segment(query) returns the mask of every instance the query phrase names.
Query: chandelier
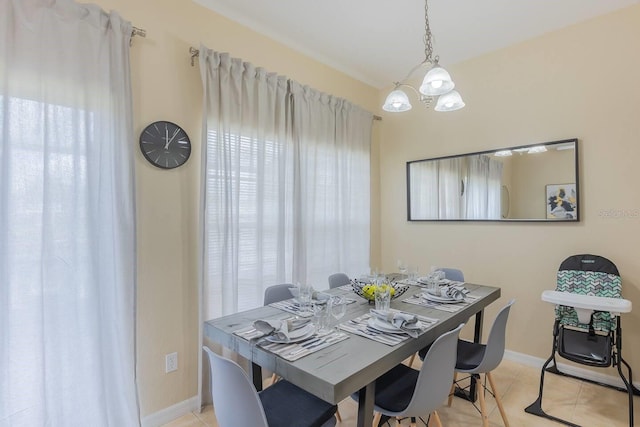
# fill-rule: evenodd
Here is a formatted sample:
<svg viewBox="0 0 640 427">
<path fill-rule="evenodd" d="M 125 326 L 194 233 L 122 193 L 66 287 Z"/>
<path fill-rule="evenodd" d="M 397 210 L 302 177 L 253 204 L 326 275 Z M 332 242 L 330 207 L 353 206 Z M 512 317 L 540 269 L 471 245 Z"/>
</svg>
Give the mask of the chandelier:
<svg viewBox="0 0 640 427">
<path fill-rule="evenodd" d="M 432 35 L 429 24 L 428 15 L 428 2 L 426 0 L 424 9 L 425 17 L 424 51 L 425 57 L 424 61 L 413 68 L 402 81 L 394 82 L 394 90 L 388 95 L 382 108 L 389 112 L 402 112 L 410 110 L 412 106 L 406 93 L 401 88 L 409 88 L 413 90 L 424 105 L 428 108 L 436 100 L 434 110 L 439 111 L 454 111 L 463 108 L 465 104 L 460 94 L 454 89 L 455 85 L 447 71 L 438 64 L 439 56 L 433 56 Z M 405 82 L 412 76 L 415 71 L 426 67 L 428 70 L 419 89 Z"/>
</svg>

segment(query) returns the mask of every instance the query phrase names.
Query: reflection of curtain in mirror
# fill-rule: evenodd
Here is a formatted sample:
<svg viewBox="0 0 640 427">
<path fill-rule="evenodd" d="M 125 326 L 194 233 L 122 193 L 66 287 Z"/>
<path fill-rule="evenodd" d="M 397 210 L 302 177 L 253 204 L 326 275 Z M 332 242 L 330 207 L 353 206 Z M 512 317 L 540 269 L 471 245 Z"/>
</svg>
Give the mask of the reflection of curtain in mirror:
<svg viewBox="0 0 640 427">
<path fill-rule="evenodd" d="M 437 162 L 438 166 L 438 191 L 439 195 L 438 206 L 438 218 L 443 219 L 459 219 L 463 217 L 461 208 L 462 204 L 462 189 L 461 176 L 463 161 L 462 157 L 454 158 L 442 159 Z"/>
<path fill-rule="evenodd" d="M 410 175 L 411 191 L 410 198 L 411 202 L 410 207 L 410 214 L 412 219 L 436 219 L 439 217 L 438 212 L 438 202 L 437 185 L 433 185 L 438 182 L 438 173 L 437 162 L 416 162 L 411 165 L 410 170 Z"/>
<path fill-rule="evenodd" d="M 465 192 L 466 204 L 466 213 L 465 218 L 470 219 L 500 219 L 500 194 L 502 170 L 503 166 L 501 162 L 497 161 L 486 155 L 475 155 L 468 157 L 468 166 L 467 187 Z"/>
</svg>

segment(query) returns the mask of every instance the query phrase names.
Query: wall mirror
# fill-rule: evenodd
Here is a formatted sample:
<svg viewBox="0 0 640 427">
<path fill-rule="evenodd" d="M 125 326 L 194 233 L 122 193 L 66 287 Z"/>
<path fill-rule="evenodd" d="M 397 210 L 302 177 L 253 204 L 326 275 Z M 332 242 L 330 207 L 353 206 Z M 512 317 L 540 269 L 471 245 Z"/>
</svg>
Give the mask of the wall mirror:
<svg viewBox="0 0 640 427">
<path fill-rule="evenodd" d="M 459 220 L 490 221 L 579 221 L 578 143 L 577 138 L 559 141 L 505 148 L 496 150 L 406 162 L 407 186 L 408 221 Z"/>
</svg>

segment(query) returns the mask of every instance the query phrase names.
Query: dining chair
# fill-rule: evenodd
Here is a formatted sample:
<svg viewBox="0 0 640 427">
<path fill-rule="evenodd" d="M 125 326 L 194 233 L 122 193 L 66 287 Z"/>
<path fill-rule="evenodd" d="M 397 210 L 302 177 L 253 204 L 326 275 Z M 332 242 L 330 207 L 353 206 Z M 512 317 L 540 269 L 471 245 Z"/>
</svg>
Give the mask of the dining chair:
<svg viewBox="0 0 640 427">
<path fill-rule="evenodd" d="M 464 275 L 462 271 L 458 269 L 452 268 L 437 268 L 437 270 L 445 272 L 445 279 L 452 280 L 450 281 L 464 282 Z M 426 347 L 417 352 L 421 360 L 422 360 L 428 349 L 428 347 Z M 407 365 L 411 366 L 415 359 L 416 354 L 414 353 L 410 358 Z"/>
<path fill-rule="evenodd" d="M 273 285 L 266 288 L 264 292 L 264 300 L 263 305 L 268 305 L 277 302 L 292 298 L 292 295 L 289 289 L 295 285 L 286 283 L 284 284 Z"/>
<path fill-rule="evenodd" d="M 351 283 L 349 278 L 346 274 L 342 273 L 335 273 L 333 274 L 332 274 L 328 277 L 329 287 L 331 289 L 345 285 L 347 285 Z"/>
<path fill-rule="evenodd" d="M 437 338 L 430 347 L 423 362 L 421 369 L 417 370 L 403 364 L 399 364 L 384 374 L 375 381 L 374 409 L 375 413 L 373 425 L 377 427 L 383 415 L 387 417 L 411 417 L 411 426 L 416 426 L 415 419 L 426 413 L 433 414 L 437 426 L 442 427 L 441 422 L 436 410 L 443 402 L 447 396 L 454 370 L 456 358 L 456 344 L 459 333 L 464 324 L 461 325 Z M 359 394 L 355 393 L 351 396 L 357 401 Z"/>
<path fill-rule="evenodd" d="M 436 269 L 445 273 L 445 279 L 447 279 L 453 281 L 464 282 L 464 275 L 462 271 L 462 270 L 457 269 L 453 268 L 440 268 Z"/>
<path fill-rule="evenodd" d="M 270 286 L 265 289 L 264 293 L 264 297 L 263 304 L 265 306 L 277 302 L 292 298 L 292 295 L 289 289 L 295 285 L 286 283 L 284 284 L 279 284 Z M 274 373 L 270 380 L 270 384 L 274 383 L 278 380 L 278 376 Z"/>
<path fill-rule="evenodd" d="M 292 295 L 289 289 L 290 288 L 295 286 L 292 284 L 280 284 L 276 285 L 272 285 L 265 289 L 263 305 L 267 305 L 288 299 L 292 297 Z M 272 385 L 277 382 L 278 382 L 279 378 L 277 374 L 273 373 L 270 380 L 270 385 Z M 336 409 L 336 416 L 337 420 L 341 422 L 342 420 L 340 412 Z"/>
<path fill-rule="evenodd" d="M 282 380 L 258 393 L 246 373 L 237 363 L 216 354 L 207 347 L 203 346 L 208 358 L 211 371 L 211 390 L 215 414 L 219 427 L 249 426 L 254 427 L 330 427 L 335 426 L 336 420 L 334 416 L 337 406 L 324 401 L 287 381 Z"/>
<path fill-rule="evenodd" d="M 483 427 L 489 427 L 485 398 L 485 391 L 488 391 L 494 397 L 503 420 L 505 427 L 509 427 L 509 423 L 491 373 L 500 363 L 504 355 L 506 329 L 507 321 L 511 306 L 515 303 L 515 299 L 511 299 L 498 313 L 491 328 L 486 344 L 476 343 L 459 339 L 457 345 L 457 357 L 453 380 L 447 404 L 451 406 L 454 392 L 457 382 L 457 373 L 464 373 L 474 377 L 477 384 L 481 384 L 482 388 L 478 393 L 478 397 L 482 419 Z M 488 380 L 491 390 L 487 388 L 486 380 Z M 480 377 L 484 373 L 485 381 Z"/>
</svg>

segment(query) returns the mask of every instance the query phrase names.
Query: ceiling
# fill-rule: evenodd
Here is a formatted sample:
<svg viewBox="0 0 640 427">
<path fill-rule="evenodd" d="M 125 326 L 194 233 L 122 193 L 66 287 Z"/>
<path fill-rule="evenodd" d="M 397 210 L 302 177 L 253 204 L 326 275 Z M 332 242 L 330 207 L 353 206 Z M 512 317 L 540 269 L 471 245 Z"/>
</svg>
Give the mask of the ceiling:
<svg viewBox="0 0 640 427">
<path fill-rule="evenodd" d="M 411 68 L 424 59 L 424 4 L 421 0 L 192 0 L 212 10 L 368 84 L 380 88 L 404 78 Z M 462 61 L 640 2 L 640 0 L 429 0 L 429 20 L 433 35 L 434 55 L 439 55 L 441 64 L 445 66 Z"/>
</svg>

